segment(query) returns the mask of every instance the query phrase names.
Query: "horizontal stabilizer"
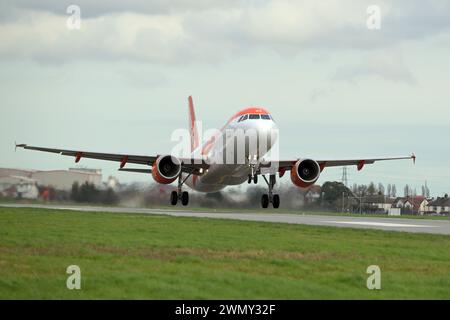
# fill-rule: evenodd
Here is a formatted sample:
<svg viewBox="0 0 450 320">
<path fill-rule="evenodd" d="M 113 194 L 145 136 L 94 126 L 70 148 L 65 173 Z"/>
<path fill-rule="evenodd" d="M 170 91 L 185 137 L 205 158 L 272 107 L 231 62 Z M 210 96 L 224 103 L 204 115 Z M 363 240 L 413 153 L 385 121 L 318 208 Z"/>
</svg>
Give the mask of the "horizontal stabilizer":
<svg viewBox="0 0 450 320">
<path fill-rule="evenodd" d="M 152 170 L 150 169 L 140 169 L 126 168 L 122 168 L 118 170 L 120 171 L 133 172 L 138 173 L 142 173 L 151 174 L 152 172 Z"/>
</svg>

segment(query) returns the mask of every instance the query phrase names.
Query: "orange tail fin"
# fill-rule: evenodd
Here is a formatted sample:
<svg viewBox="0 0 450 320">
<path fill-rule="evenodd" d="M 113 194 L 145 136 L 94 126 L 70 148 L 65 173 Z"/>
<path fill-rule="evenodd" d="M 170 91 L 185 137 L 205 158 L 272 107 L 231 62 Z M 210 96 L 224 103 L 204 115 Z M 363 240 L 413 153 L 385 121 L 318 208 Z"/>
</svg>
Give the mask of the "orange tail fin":
<svg viewBox="0 0 450 320">
<path fill-rule="evenodd" d="M 193 101 L 192 96 L 188 96 L 189 108 L 189 125 L 191 140 L 191 152 L 192 152 L 198 147 L 200 142 L 196 125 L 196 118 Z"/>
</svg>

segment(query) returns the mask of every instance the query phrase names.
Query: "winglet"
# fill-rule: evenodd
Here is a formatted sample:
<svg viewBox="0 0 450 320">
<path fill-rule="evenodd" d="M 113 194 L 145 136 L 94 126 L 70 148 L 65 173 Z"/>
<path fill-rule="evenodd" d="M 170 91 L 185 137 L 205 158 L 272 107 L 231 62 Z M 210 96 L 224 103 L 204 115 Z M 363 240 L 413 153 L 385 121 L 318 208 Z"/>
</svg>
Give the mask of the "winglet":
<svg viewBox="0 0 450 320">
<path fill-rule="evenodd" d="M 17 144 L 17 142 L 15 142 L 15 150 L 16 152 L 17 148 L 24 148 L 28 145 L 24 144 Z"/>
<path fill-rule="evenodd" d="M 413 152 L 411 155 L 412 161 L 413 159 L 413 164 L 417 163 L 416 162 L 416 156 Z"/>
</svg>

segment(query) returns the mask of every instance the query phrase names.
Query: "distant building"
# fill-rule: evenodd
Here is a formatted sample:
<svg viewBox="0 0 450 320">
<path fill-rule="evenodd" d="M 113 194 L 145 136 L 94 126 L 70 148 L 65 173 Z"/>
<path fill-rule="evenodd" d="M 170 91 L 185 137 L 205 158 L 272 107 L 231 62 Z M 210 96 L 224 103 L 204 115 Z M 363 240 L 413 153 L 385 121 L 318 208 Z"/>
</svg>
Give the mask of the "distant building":
<svg viewBox="0 0 450 320">
<path fill-rule="evenodd" d="M 70 190 L 75 182 L 78 182 L 80 185 L 86 183 L 94 184 L 95 186 L 100 187 L 102 183 L 102 177 L 101 170 L 83 169 L 76 169 L 72 168 L 68 170 L 35 171 L 37 172 L 32 173 L 31 177 L 37 181 L 39 185 L 52 187 L 58 190 Z"/>
<path fill-rule="evenodd" d="M 104 184 L 104 185 L 105 188 L 109 188 L 115 190 L 116 190 L 120 187 L 120 183 L 118 179 L 116 177 L 110 176 L 109 176 L 107 180 Z"/>
<path fill-rule="evenodd" d="M 311 204 L 316 202 L 320 199 L 322 191 L 322 189 L 320 185 L 314 185 L 309 188 L 304 196 L 304 200 L 306 204 Z"/>
<path fill-rule="evenodd" d="M 0 177 L 17 176 L 27 177 L 31 177 L 31 174 L 36 171 L 35 170 L 27 169 L 23 169 L 5 168 L 0 168 Z"/>
<path fill-rule="evenodd" d="M 390 216 L 400 216 L 401 214 L 401 209 L 399 208 L 395 208 L 391 207 L 390 209 L 389 207 L 388 214 Z"/>
<path fill-rule="evenodd" d="M 38 198 L 39 192 L 36 181 L 33 179 L 21 176 L 16 176 L 10 175 L 12 176 L 6 176 L 0 177 L 0 195 L 8 197 L 18 198 L 33 199 Z"/>
<path fill-rule="evenodd" d="M 71 168 L 68 170 L 57 170 L 41 171 L 26 169 L 22 169 L 0 168 L 0 178 L 7 179 L 3 181 L 13 181 L 6 178 L 16 177 L 27 178 L 33 181 L 36 185 L 41 186 L 52 187 L 58 190 L 70 190 L 76 181 L 80 184 L 89 183 L 93 184 L 98 187 L 102 187 L 102 175 L 101 170 L 97 169 L 77 168 Z"/>
<path fill-rule="evenodd" d="M 364 203 L 368 204 L 374 211 L 388 213 L 392 206 L 395 200 L 395 199 L 387 197 L 383 195 L 377 195 L 373 196 L 369 196 L 364 198 Z"/>
<path fill-rule="evenodd" d="M 432 214 L 431 213 L 450 215 L 450 199 L 446 193 L 444 197 L 439 197 L 436 199 L 429 202 L 426 207 L 426 213 Z"/>
<path fill-rule="evenodd" d="M 392 206 L 393 208 L 397 208 L 401 209 L 402 214 L 418 214 L 423 215 L 426 210 L 426 207 L 428 203 L 428 200 L 423 196 L 411 196 L 409 197 L 398 197 L 393 201 Z"/>
</svg>

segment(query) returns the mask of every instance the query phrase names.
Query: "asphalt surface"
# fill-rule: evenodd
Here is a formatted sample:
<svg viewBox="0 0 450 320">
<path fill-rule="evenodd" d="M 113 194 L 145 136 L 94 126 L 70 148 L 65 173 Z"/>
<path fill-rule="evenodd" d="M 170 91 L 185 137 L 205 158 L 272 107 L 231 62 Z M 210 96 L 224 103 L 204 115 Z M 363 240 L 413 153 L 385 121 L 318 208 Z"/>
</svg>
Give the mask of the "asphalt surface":
<svg viewBox="0 0 450 320">
<path fill-rule="evenodd" d="M 450 235 L 450 220 L 413 219 L 397 218 L 371 217 L 357 217 L 316 215 L 288 214 L 282 213 L 278 214 L 270 213 L 241 213 L 237 212 L 233 213 L 215 212 L 201 212 L 177 209 L 151 209 L 112 207 L 79 206 L 61 205 L 52 205 L 0 204 L 0 207 L 13 207 L 36 208 L 93 212 L 128 213 L 167 215 L 169 216 L 225 219 L 279 223 L 298 224 L 321 226 L 327 226 L 347 228 L 371 229 L 416 233 L 426 233 Z"/>
</svg>

